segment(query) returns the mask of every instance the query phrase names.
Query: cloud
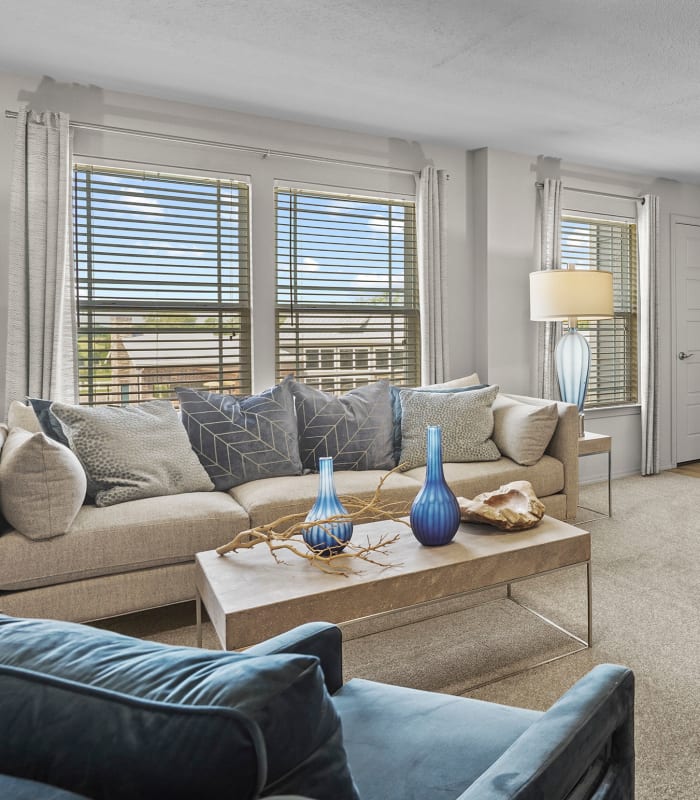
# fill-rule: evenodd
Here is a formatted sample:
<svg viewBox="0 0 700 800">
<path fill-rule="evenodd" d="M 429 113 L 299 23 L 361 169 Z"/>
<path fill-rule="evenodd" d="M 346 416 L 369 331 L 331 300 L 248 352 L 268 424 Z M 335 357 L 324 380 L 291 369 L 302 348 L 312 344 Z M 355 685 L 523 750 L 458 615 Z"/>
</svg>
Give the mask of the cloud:
<svg viewBox="0 0 700 800">
<path fill-rule="evenodd" d="M 158 199 L 147 195 L 142 189 L 133 186 L 128 188 L 128 194 L 123 194 L 119 196 L 120 210 L 126 210 L 133 213 L 163 216 L 164 211 Z M 139 195 L 138 201 L 132 197 L 134 194 Z"/>
<path fill-rule="evenodd" d="M 312 271 L 317 272 L 320 268 L 318 261 L 310 257 L 302 257 L 302 263 L 305 268 L 305 271 Z"/>
<path fill-rule="evenodd" d="M 384 288 L 387 292 L 389 289 L 389 279 L 386 274 L 374 273 L 360 274 L 354 277 L 354 281 L 361 286 L 367 288 Z M 399 280 L 396 275 L 392 277 L 392 288 L 395 290 L 403 287 L 403 280 Z"/>
<path fill-rule="evenodd" d="M 385 218 L 373 217 L 368 220 L 368 224 L 371 229 L 376 232 L 388 235 L 390 231 L 389 221 Z M 392 235 L 399 235 L 403 234 L 404 226 L 404 221 L 401 219 L 392 218 L 391 223 L 391 231 Z"/>
</svg>

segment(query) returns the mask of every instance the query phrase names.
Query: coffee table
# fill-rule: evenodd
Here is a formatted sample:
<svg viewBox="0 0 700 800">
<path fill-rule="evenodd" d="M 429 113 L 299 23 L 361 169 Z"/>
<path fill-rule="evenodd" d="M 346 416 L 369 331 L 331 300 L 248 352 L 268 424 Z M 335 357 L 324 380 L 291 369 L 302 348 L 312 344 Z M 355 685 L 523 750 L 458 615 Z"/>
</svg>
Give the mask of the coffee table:
<svg viewBox="0 0 700 800">
<path fill-rule="evenodd" d="M 394 566 L 382 567 L 357 560 L 351 563 L 349 576 L 326 574 L 290 553 L 283 556 L 285 564 L 276 563 L 265 545 L 220 557 L 215 551 L 197 552 L 195 565 L 198 647 L 201 643 L 203 603 L 224 650 L 244 648 L 306 622 L 318 620 L 342 623 L 426 604 L 495 587 L 505 587 L 505 596 L 576 641 L 576 648 L 527 668 L 573 654 L 592 645 L 591 534 L 564 522 L 545 516 L 535 529 L 516 533 L 502 533 L 487 525 L 462 524 L 451 544 L 432 548 L 420 545 L 407 527 L 398 522 L 377 522 L 356 526 L 352 541 L 376 540 L 383 534 L 400 534 L 400 539 L 388 547 L 386 560 Z M 587 637 L 582 639 L 513 597 L 512 584 L 556 571 L 586 567 Z"/>
</svg>

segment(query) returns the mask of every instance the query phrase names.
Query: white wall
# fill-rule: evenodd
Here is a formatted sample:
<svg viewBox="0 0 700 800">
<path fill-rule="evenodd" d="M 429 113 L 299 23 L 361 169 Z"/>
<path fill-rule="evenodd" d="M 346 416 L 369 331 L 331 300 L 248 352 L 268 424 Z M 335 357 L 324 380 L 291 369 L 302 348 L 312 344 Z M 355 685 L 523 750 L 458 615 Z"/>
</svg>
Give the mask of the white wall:
<svg viewBox="0 0 700 800">
<path fill-rule="evenodd" d="M 14 109 L 28 101 L 34 108 L 68 112 L 74 120 L 181 136 L 415 170 L 430 162 L 449 173 L 447 189 L 446 250 L 449 308 L 448 316 L 451 372 L 455 376 L 467 374 L 473 367 L 473 290 L 466 235 L 467 203 L 466 180 L 467 158 L 464 150 L 363 135 L 121 93 L 105 92 L 96 88 L 54 83 L 50 80 L 0 74 L 0 223 L 0 241 L 7 241 L 10 176 L 15 120 L 4 118 L 4 109 Z M 414 178 L 410 175 L 294 159 L 267 157 L 235 150 L 76 129 L 74 136 L 75 160 L 101 159 L 111 162 L 161 166 L 167 168 L 249 176 L 251 180 L 251 250 L 253 262 L 253 357 L 254 389 L 259 390 L 274 383 L 275 236 L 273 187 L 276 180 L 311 183 L 352 190 L 415 194 Z M 7 302 L 7 247 L 0 254 L 0 315 L 6 320 Z M 0 351 L 4 360 L 6 331 L 4 323 L 0 324 Z M 4 364 L 0 364 L 0 375 L 4 381 Z"/>
<path fill-rule="evenodd" d="M 451 377 L 478 370 L 481 376 L 511 392 L 531 394 L 534 384 L 535 325 L 529 321 L 528 273 L 537 267 L 535 183 L 545 177 L 560 176 L 566 186 L 631 195 L 652 191 L 661 197 L 660 282 L 661 464 L 665 468 L 673 465 L 672 384 L 675 376 L 672 305 L 671 215 L 700 216 L 700 187 L 563 163 L 555 159 L 484 149 L 467 153 L 460 149 L 364 135 L 75 85 L 58 84 L 48 79 L 0 74 L 0 113 L 28 101 L 35 108 L 68 111 L 75 120 L 417 170 L 426 162 L 448 171 L 446 237 Z M 252 177 L 252 242 L 254 294 L 254 388 L 261 389 L 275 381 L 273 366 L 274 262 L 273 184 L 276 179 L 311 182 L 348 188 L 406 193 L 413 191 L 413 180 L 407 176 L 305 161 L 262 157 L 238 151 L 76 130 L 74 151 L 81 158 L 125 159 L 132 162 Z M 640 460 L 639 410 L 634 408 L 587 414 L 587 429 L 614 435 L 613 466 L 616 475 L 638 472 Z M 10 175 L 15 124 L 3 116 L 0 120 L 0 241 L 7 242 Z M 565 193 L 564 204 L 593 213 L 620 213 L 625 204 L 587 194 Z M 0 249 L 0 361 L 4 361 L 7 296 L 7 247 Z M 606 468 L 605 458 L 589 458 L 581 461 L 582 480 L 603 479 Z M 4 373 L 4 363 L 0 363 L 0 382 Z"/>
<path fill-rule="evenodd" d="M 536 324 L 529 322 L 528 273 L 537 267 L 537 247 L 534 239 L 536 200 L 534 184 L 545 177 L 560 176 L 565 186 L 589 191 L 634 196 L 649 192 L 659 195 L 661 214 L 659 237 L 659 294 L 660 448 L 662 469 L 674 466 L 673 420 L 675 367 L 671 225 L 672 215 L 700 216 L 700 188 L 671 181 L 599 169 L 526 155 L 483 149 L 473 154 L 475 179 L 468 189 L 477 194 L 482 205 L 481 216 L 474 224 L 474 253 L 476 274 L 486 312 L 478 318 L 483 328 L 476 338 L 476 361 L 482 378 L 506 387 L 512 392 L 533 393 L 534 381 Z M 641 458 L 641 437 L 639 407 L 586 412 L 586 430 L 613 435 L 613 474 L 619 476 L 638 472 Z M 598 215 L 634 216 L 636 202 L 581 192 L 563 191 L 562 208 Z M 607 473 L 607 461 L 603 456 L 581 459 L 581 478 L 584 482 L 603 479 Z"/>
</svg>

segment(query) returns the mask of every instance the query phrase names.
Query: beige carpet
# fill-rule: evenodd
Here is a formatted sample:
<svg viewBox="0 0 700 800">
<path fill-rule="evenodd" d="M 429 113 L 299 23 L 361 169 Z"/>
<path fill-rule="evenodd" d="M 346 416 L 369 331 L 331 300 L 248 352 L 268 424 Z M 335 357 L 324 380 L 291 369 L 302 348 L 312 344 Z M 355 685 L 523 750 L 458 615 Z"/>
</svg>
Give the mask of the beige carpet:
<svg viewBox="0 0 700 800">
<path fill-rule="evenodd" d="M 634 477 L 613 481 L 614 518 L 586 523 L 593 536 L 594 648 L 470 692 L 470 696 L 512 705 L 544 709 L 596 663 L 613 662 L 629 665 L 636 673 L 637 800 L 698 800 L 700 793 L 700 527 L 695 520 L 700 502 L 700 483 L 694 478 L 668 472 L 649 478 Z M 393 621 L 403 625 L 345 642 L 345 677 L 361 676 L 383 681 L 458 694 L 471 685 L 537 661 L 556 656 L 571 647 L 570 641 L 525 611 L 502 599 L 464 610 L 464 603 L 452 604 L 444 616 L 415 622 L 406 614 Z M 584 571 L 579 568 L 519 585 L 517 596 L 581 635 L 585 632 Z M 192 603 L 106 622 L 109 628 L 165 642 L 195 645 Z M 582 503 L 593 508 L 606 508 L 606 484 L 600 484 L 583 489 Z M 205 626 L 205 646 L 219 647 L 210 625 Z M 348 636 L 367 632 L 356 626 L 347 632 Z"/>
</svg>

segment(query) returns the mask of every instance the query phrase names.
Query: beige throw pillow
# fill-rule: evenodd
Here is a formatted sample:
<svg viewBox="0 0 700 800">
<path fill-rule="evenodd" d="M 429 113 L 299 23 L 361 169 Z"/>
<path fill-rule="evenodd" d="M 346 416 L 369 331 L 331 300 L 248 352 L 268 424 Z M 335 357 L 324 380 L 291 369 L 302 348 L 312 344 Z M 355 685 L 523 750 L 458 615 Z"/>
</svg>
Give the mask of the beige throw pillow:
<svg viewBox="0 0 700 800">
<path fill-rule="evenodd" d="M 17 427 L 10 431 L 0 455 L 0 500 L 3 516 L 19 532 L 32 539 L 45 539 L 65 533 L 73 522 L 84 501 L 86 489 L 86 477 L 78 459 L 68 448 L 40 433 L 32 433 Z"/>
<path fill-rule="evenodd" d="M 419 387 L 425 390 L 429 390 L 460 388 L 479 385 L 481 382 L 477 373 L 476 372 L 467 376 L 441 383 Z"/>
<path fill-rule="evenodd" d="M 19 401 L 15 400 L 10 403 L 8 411 L 8 425 L 10 429 L 16 428 L 20 428 L 34 433 L 43 431 L 32 406 L 25 405 Z"/>
<path fill-rule="evenodd" d="M 402 408 L 401 431 L 402 435 L 400 462 L 408 469 L 426 464 L 426 427 L 433 425 L 439 426 L 442 431 L 442 444 L 443 462 L 493 461 L 500 459 L 500 453 L 491 438 L 493 427 L 493 414 L 491 406 L 498 392 L 498 386 L 491 386 L 464 392 L 434 392 L 403 390 L 399 393 Z"/>
<path fill-rule="evenodd" d="M 521 465 L 533 465 L 541 458 L 550 441 L 558 423 L 558 411 L 556 403 L 539 406 L 523 403 L 499 394 L 493 404 L 494 422 L 493 440 L 502 454 Z"/>
</svg>

